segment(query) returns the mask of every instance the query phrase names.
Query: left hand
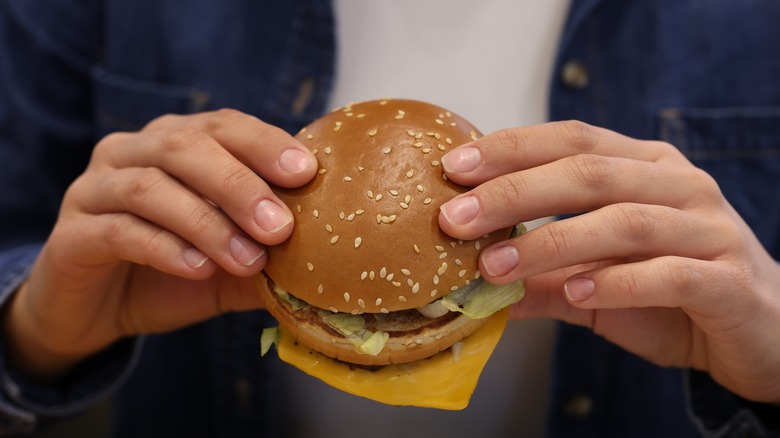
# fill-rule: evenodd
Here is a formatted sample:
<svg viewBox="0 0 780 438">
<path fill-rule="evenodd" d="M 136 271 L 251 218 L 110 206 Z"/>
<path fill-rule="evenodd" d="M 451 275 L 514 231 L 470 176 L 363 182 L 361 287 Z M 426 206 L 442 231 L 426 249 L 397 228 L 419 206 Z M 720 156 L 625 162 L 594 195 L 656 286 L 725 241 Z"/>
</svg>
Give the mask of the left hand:
<svg viewBox="0 0 780 438">
<path fill-rule="evenodd" d="M 659 141 L 641 141 L 578 122 L 559 122 L 496 132 L 450 152 L 443 161 L 450 180 L 477 188 L 444 204 L 439 219 L 441 229 L 456 238 L 470 239 L 500 228 L 542 217 L 575 213 L 583 214 L 546 224 L 523 235 L 485 249 L 480 257 L 480 270 L 489 282 L 502 284 L 526 277 L 526 297 L 511 309 L 514 318 L 550 317 L 587 327 L 626 349 L 663 366 L 689 367 L 709 372 L 717 382 L 747 399 L 780 404 L 780 352 L 777 335 L 780 331 L 780 268 L 722 194 L 713 178 L 690 163 L 675 147 Z"/>
</svg>

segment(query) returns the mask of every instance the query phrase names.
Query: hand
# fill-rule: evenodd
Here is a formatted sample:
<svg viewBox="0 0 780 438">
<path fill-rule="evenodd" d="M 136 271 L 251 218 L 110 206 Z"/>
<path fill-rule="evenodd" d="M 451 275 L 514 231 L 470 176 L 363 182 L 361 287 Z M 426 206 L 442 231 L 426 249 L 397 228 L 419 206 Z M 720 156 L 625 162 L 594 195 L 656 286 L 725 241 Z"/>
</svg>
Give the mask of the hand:
<svg viewBox="0 0 780 438">
<path fill-rule="evenodd" d="M 72 184 L 64 197 L 58 220 L 33 269 L 32 274 L 14 298 L 2 324 L 14 364 L 37 377 L 54 377 L 84 358 L 129 335 L 167 331 L 201 321 L 224 312 L 259 308 L 261 304 L 251 278 L 265 266 L 266 254 L 262 244 L 271 245 L 284 241 L 293 229 L 293 214 L 272 192 L 262 178 L 280 186 L 292 187 L 304 184 L 316 174 L 316 160 L 306 148 L 283 131 L 237 111 L 225 110 L 189 116 L 162 116 L 137 133 L 117 133 L 109 135 L 96 146 L 87 170 Z"/>
<path fill-rule="evenodd" d="M 780 330 L 780 268 L 723 196 L 713 178 L 690 163 L 671 145 L 655 141 L 640 141 L 577 122 L 561 122 L 497 132 L 450 152 L 442 160 L 450 180 L 477 188 L 442 205 L 439 221 L 443 230 L 454 237 L 467 239 L 520 222 L 548 216 L 578 213 L 583 214 L 547 224 L 514 239 L 485 249 L 480 256 L 480 269 L 488 281 L 502 284 L 526 277 L 526 297 L 511 310 L 515 318 L 550 317 L 586 326 L 613 342 L 662 366 L 690 367 L 708 371 L 717 382 L 751 400 L 780 403 L 780 351 L 777 347 L 777 334 Z"/>
</svg>

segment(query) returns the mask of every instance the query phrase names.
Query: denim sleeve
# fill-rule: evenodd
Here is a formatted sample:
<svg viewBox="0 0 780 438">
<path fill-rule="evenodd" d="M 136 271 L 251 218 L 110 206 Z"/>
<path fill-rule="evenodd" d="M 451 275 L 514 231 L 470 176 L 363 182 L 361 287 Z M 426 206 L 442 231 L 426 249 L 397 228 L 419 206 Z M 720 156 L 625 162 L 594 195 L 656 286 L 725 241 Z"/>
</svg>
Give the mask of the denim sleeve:
<svg viewBox="0 0 780 438">
<path fill-rule="evenodd" d="M 687 386 L 689 401 L 689 408 L 703 436 L 714 438 L 747 437 L 780 437 L 780 407 L 772 405 L 748 401 L 730 392 L 715 382 L 708 373 L 690 370 L 687 375 Z"/>
<path fill-rule="evenodd" d="M 64 378 L 49 384 L 43 384 L 29 380 L 7 365 L 4 346 L 0 336 L 0 436 L 16 433 L 31 432 L 42 423 L 78 413 L 107 397 L 127 379 L 135 364 L 140 350 L 140 339 L 136 338 L 121 340 L 97 355 L 83 362 Z M 8 299 L 25 279 L 40 248 L 40 245 L 28 245 L 5 251 L 0 253 L 0 307 L 6 304 Z"/>
</svg>

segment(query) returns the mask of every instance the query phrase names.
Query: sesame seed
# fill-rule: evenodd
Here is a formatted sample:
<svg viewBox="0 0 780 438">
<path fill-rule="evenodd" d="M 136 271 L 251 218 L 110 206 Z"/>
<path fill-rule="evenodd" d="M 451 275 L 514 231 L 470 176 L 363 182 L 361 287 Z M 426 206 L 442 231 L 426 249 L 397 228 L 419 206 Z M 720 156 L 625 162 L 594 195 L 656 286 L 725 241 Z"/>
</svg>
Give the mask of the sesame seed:
<svg viewBox="0 0 780 438">
<path fill-rule="evenodd" d="M 325 146 L 324 151 L 326 154 L 331 154 L 332 150 L 331 147 L 326 147 Z"/>
<path fill-rule="evenodd" d="M 368 131 L 368 135 L 371 137 L 375 136 L 377 134 L 377 130 L 375 129 Z"/>
<path fill-rule="evenodd" d="M 431 152 L 432 152 L 432 148 L 423 148 L 421 151 L 425 154 L 427 154 Z"/>
<path fill-rule="evenodd" d="M 376 201 L 380 201 L 382 198 L 383 196 L 380 192 L 378 195 L 377 193 L 374 199 Z"/>
<path fill-rule="evenodd" d="M 454 291 L 458 289 L 458 286 L 451 286 L 450 289 L 450 291 Z"/>
<path fill-rule="evenodd" d="M 394 277 L 394 273 L 391 273 L 387 275 L 386 278 L 387 281 L 392 281 Z"/>
<path fill-rule="evenodd" d="M 369 274 L 369 278 L 372 282 L 375 278 L 375 273 L 374 271 L 370 271 Z"/>
<path fill-rule="evenodd" d="M 330 239 L 330 243 L 332 244 L 335 244 L 339 239 L 339 235 L 335 235 Z"/>
<path fill-rule="evenodd" d="M 456 258 L 455 261 L 456 265 L 461 266 L 462 266 L 462 262 L 461 260 Z"/>
<path fill-rule="evenodd" d="M 398 296 L 399 301 L 403 302 L 407 302 L 407 298 L 405 296 L 401 295 Z"/>
<path fill-rule="evenodd" d="M 380 306 L 382 303 L 382 298 L 377 298 L 375 302 L 375 306 Z"/>
<path fill-rule="evenodd" d="M 426 205 L 430 204 L 432 201 L 433 200 L 429 197 L 427 198 L 422 202 Z"/>
<path fill-rule="evenodd" d="M 368 276 L 368 272 L 367 271 L 363 271 L 361 274 L 361 280 L 365 280 Z"/>
<path fill-rule="evenodd" d="M 478 239 L 475 243 L 475 248 L 478 250 L 480 250 L 481 246 L 480 242 Z"/>
<path fill-rule="evenodd" d="M 362 238 L 360 237 L 356 237 L 354 243 L 355 248 L 357 248 L 361 245 L 362 241 Z"/>
<path fill-rule="evenodd" d="M 448 125 L 452 127 L 458 126 L 457 125 L 457 123 L 456 122 L 452 122 Z"/>
<path fill-rule="evenodd" d="M 456 242 L 452 241 L 449 242 L 449 243 L 452 248 L 456 248 Z"/>
<path fill-rule="evenodd" d="M 383 149 L 383 153 L 385 154 L 389 154 L 391 152 L 392 148 L 390 147 L 386 147 Z"/>
<path fill-rule="evenodd" d="M 347 218 L 348 221 L 352 221 L 355 217 L 355 213 L 352 213 L 348 215 Z"/>
<path fill-rule="evenodd" d="M 324 288 L 322 284 L 319 284 L 317 290 L 318 294 L 322 294 L 324 292 Z"/>
<path fill-rule="evenodd" d="M 334 132 L 338 132 L 340 129 L 342 125 L 342 122 L 338 121 L 336 121 L 333 130 Z"/>
<path fill-rule="evenodd" d="M 452 113 L 448 111 L 445 113 L 447 117 L 452 117 Z"/>
<path fill-rule="evenodd" d="M 373 199 L 374 195 L 372 191 L 370 190 L 369 189 L 366 193 L 368 197 L 368 198 Z"/>
<path fill-rule="evenodd" d="M 363 166 L 358 166 L 357 168 L 361 173 L 365 168 Z"/>
<path fill-rule="evenodd" d="M 435 121 L 437 124 L 444 125 L 444 124 L 443 120 L 442 120 L 438 118 Z"/>
<path fill-rule="evenodd" d="M 415 294 L 419 292 L 420 287 L 419 283 L 415 283 L 413 287 L 412 288 L 412 293 Z"/>
<path fill-rule="evenodd" d="M 382 267 L 380 271 L 380 278 L 385 278 L 387 275 L 387 271 L 385 267 Z"/>
<path fill-rule="evenodd" d="M 382 218 L 384 217 L 380 214 L 377 214 L 376 216 L 376 220 L 378 224 L 381 223 L 382 223 Z"/>
<path fill-rule="evenodd" d="M 313 216 L 316 218 L 320 217 L 319 216 L 319 211 L 315 209 L 314 211 L 313 209 Z"/>
<path fill-rule="evenodd" d="M 345 219 L 346 215 L 343 211 L 339 213 L 339 217 L 341 220 Z"/>
<path fill-rule="evenodd" d="M 350 294 L 347 292 L 346 291 L 343 295 L 344 300 L 348 303 L 350 300 Z"/>
<path fill-rule="evenodd" d="M 432 136 L 431 137 L 435 136 L 435 133 L 433 132 L 426 132 L 427 137 L 428 136 Z"/>
<path fill-rule="evenodd" d="M 481 275 L 480 271 L 476 271 L 474 277 L 474 279 L 478 279 L 482 276 Z"/>
<path fill-rule="evenodd" d="M 413 145 L 414 147 L 419 148 L 423 146 L 423 143 L 421 142 L 415 142 Z"/>
<path fill-rule="evenodd" d="M 300 204 L 299 203 L 296 207 L 296 211 L 299 213 L 303 212 L 302 211 L 302 208 Z"/>
<path fill-rule="evenodd" d="M 413 137 L 415 136 L 415 132 L 411 130 L 408 130 L 406 131 L 408 135 Z"/>
<path fill-rule="evenodd" d="M 401 271 L 404 275 L 408 276 L 412 273 L 411 272 L 409 269 L 403 268 L 402 267 Z"/>
<path fill-rule="evenodd" d="M 323 174 L 327 173 L 327 169 L 323 168 L 321 168 L 320 170 L 319 168 L 318 174 L 321 175 L 325 175 Z"/>
<path fill-rule="evenodd" d="M 325 228 L 329 233 L 332 233 L 333 231 L 333 229 L 331 225 L 326 223 Z"/>
<path fill-rule="evenodd" d="M 314 269 L 314 265 L 311 263 L 307 263 L 307 268 L 311 273 Z"/>
<path fill-rule="evenodd" d="M 438 275 L 434 275 L 433 280 L 434 285 L 438 285 L 439 283 L 439 277 Z"/>
<path fill-rule="evenodd" d="M 437 148 L 442 151 L 446 150 L 446 147 L 444 145 L 440 144 L 439 145 L 438 143 Z"/>
<path fill-rule="evenodd" d="M 359 310 L 355 309 L 350 312 L 353 315 L 357 315 L 361 313 Z"/>
<path fill-rule="evenodd" d="M 416 244 L 414 245 L 413 246 L 415 253 L 419 254 L 420 253 L 420 249 L 419 248 Z"/>
<path fill-rule="evenodd" d="M 412 279 L 411 278 L 407 278 L 407 284 L 409 287 L 413 287 L 414 285 L 414 283 Z"/>
<path fill-rule="evenodd" d="M 409 178 L 410 178 L 414 175 L 414 171 L 415 170 L 411 169 L 406 173 L 406 177 Z"/>
<path fill-rule="evenodd" d="M 330 306 L 332 307 L 329 307 L 329 311 L 330 310 L 334 313 L 338 313 L 338 310 L 334 307 Z"/>
<path fill-rule="evenodd" d="M 446 181 L 448 180 L 448 176 L 444 173 L 442 173 L 442 179 Z"/>
<path fill-rule="evenodd" d="M 446 139 L 445 137 L 445 141 L 448 145 L 452 145 L 453 143 L 452 139 L 448 137 Z"/>
<path fill-rule="evenodd" d="M 439 268 L 437 272 L 438 275 L 443 275 L 446 271 L 448 267 L 448 264 L 445 262 L 443 262 L 441 266 Z"/>
<path fill-rule="evenodd" d="M 393 196 L 398 196 L 399 192 L 396 190 L 392 189 L 388 191 L 390 192 L 389 193 Z"/>
<path fill-rule="evenodd" d="M 389 310 L 385 308 L 380 308 L 380 312 L 383 313 L 387 314 L 388 312 L 389 314 Z"/>
<path fill-rule="evenodd" d="M 441 134 L 439 133 L 435 133 L 434 136 L 437 140 L 440 140 L 441 138 Z"/>
<path fill-rule="evenodd" d="M 437 251 L 442 252 L 443 252 L 445 248 L 444 247 L 440 245 L 436 245 L 435 248 Z"/>
<path fill-rule="evenodd" d="M 400 287 L 401 286 L 401 282 L 396 281 L 392 281 L 392 285 L 396 287 Z"/>
<path fill-rule="evenodd" d="M 362 209 L 360 209 L 356 211 L 355 214 L 360 215 L 362 215 L 365 211 Z"/>
<path fill-rule="evenodd" d="M 411 195 L 406 195 L 404 198 L 404 202 L 408 204 L 410 203 L 412 198 L 411 199 Z"/>
<path fill-rule="evenodd" d="M 438 167 L 440 164 L 440 162 L 436 160 L 435 160 L 431 162 L 431 165 L 434 167 Z"/>
<path fill-rule="evenodd" d="M 419 192 L 424 192 L 424 187 L 421 185 L 417 185 L 416 188 L 418 191 Z"/>
<path fill-rule="evenodd" d="M 359 114 L 355 117 L 360 118 L 364 118 L 365 116 L 364 112 Z"/>
<path fill-rule="evenodd" d="M 465 275 L 467 271 L 465 270 L 467 269 L 463 269 L 458 272 L 458 277 L 463 278 Z"/>
<path fill-rule="evenodd" d="M 352 177 L 350 176 L 346 176 L 342 179 L 347 182 L 351 182 L 352 181 Z"/>
<path fill-rule="evenodd" d="M 364 308 L 365 308 L 365 303 L 363 299 L 358 299 L 358 303 L 359 307 Z"/>
<path fill-rule="evenodd" d="M 475 131 L 473 130 L 470 131 L 470 136 L 472 140 L 477 140 L 477 135 Z"/>
<path fill-rule="evenodd" d="M 439 259 L 443 259 L 447 257 L 447 252 L 443 252 L 439 255 Z"/>
<path fill-rule="evenodd" d="M 396 220 L 397 216 L 398 215 L 393 214 L 388 217 L 390 223 L 394 222 Z"/>
<path fill-rule="evenodd" d="M 438 293 L 438 291 L 439 290 L 435 289 L 431 291 L 430 294 L 431 297 L 435 297 Z"/>
<path fill-rule="evenodd" d="M 402 202 L 398 204 L 404 209 L 408 209 L 409 207 L 408 203 Z"/>
</svg>

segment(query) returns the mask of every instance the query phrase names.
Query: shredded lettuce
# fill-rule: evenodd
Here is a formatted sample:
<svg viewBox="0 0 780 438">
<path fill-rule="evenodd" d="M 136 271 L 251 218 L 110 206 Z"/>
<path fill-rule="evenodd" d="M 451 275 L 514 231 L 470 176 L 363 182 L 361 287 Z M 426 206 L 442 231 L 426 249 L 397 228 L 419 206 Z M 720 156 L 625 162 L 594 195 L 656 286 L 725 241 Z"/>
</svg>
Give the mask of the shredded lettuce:
<svg viewBox="0 0 780 438">
<path fill-rule="evenodd" d="M 281 333 L 278 327 L 271 327 L 263 329 L 261 336 L 261 356 L 264 356 L 270 349 L 273 344 L 278 347 L 281 337 Z"/>
<path fill-rule="evenodd" d="M 355 346 L 355 351 L 361 354 L 367 354 L 375 356 L 381 352 L 385 345 L 389 337 L 389 333 L 379 331 L 373 332 L 364 328 L 366 323 L 362 316 L 343 313 L 330 313 L 322 311 L 319 313 L 324 322 L 341 334 Z"/>
<path fill-rule="evenodd" d="M 487 317 L 504 308 L 521 300 L 525 293 L 523 280 L 504 285 L 495 285 L 485 281 L 473 288 L 464 288 L 457 290 L 441 299 L 442 304 L 450 310 L 462 313 L 473 319 L 479 319 Z"/>
</svg>

